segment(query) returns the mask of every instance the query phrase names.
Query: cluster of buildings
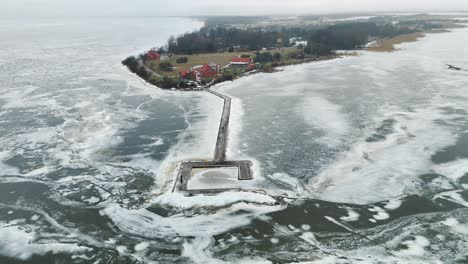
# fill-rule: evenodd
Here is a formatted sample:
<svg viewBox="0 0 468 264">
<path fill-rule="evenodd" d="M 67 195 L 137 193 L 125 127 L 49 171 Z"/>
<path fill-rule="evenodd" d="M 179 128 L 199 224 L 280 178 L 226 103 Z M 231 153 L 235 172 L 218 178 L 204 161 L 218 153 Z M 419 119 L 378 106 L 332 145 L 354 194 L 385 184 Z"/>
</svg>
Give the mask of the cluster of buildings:
<svg viewBox="0 0 468 264">
<path fill-rule="evenodd" d="M 236 58 L 232 58 L 230 64 L 226 66 L 231 67 L 244 68 L 248 70 L 252 70 L 255 66 L 252 59 L 250 58 L 243 58 L 240 57 Z"/>
<path fill-rule="evenodd" d="M 189 70 L 185 71 L 181 71 L 179 72 L 181 79 L 192 80 L 194 80 L 199 81 L 203 79 L 212 79 L 218 76 L 220 70 L 219 65 L 215 64 L 206 64 L 202 65 L 193 67 Z"/>
<path fill-rule="evenodd" d="M 219 74 L 229 69 L 240 69 L 246 71 L 250 71 L 254 69 L 255 65 L 251 58 L 232 58 L 230 63 L 222 68 L 218 65 L 213 63 L 196 66 L 186 71 L 180 71 L 180 78 L 186 80 L 191 80 L 198 81 L 210 79 L 214 79 L 219 76 Z"/>
<path fill-rule="evenodd" d="M 219 75 L 229 71 L 237 73 L 242 72 L 250 71 L 254 69 L 255 65 L 252 58 L 234 57 L 225 67 L 220 67 L 218 64 L 212 63 L 194 66 L 188 70 L 179 71 L 179 76 L 181 80 L 192 81 L 200 82 L 204 80 L 205 81 L 216 79 Z M 161 61 L 161 55 L 155 48 L 148 51 L 146 55 L 147 60 L 154 61 Z"/>
</svg>

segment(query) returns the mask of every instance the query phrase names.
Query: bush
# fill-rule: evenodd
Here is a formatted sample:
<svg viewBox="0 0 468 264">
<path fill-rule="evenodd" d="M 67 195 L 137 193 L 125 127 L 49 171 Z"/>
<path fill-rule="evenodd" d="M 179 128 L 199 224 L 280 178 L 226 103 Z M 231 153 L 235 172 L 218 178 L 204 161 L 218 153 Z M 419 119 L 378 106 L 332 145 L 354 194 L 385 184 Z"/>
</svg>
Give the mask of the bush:
<svg viewBox="0 0 468 264">
<path fill-rule="evenodd" d="M 176 63 L 177 63 L 181 64 L 186 63 L 188 62 L 188 58 L 186 57 L 180 57 L 176 59 Z"/>
<path fill-rule="evenodd" d="M 189 87 L 188 83 L 184 81 L 180 81 L 178 84 L 178 87 L 181 88 L 189 88 Z"/>
<path fill-rule="evenodd" d="M 123 59 L 122 64 L 130 68 L 131 67 L 133 67 L 139 64 L 136 62 L 136 58 L 133 56 L 129 56 L 131 57 L 127 57 L 124 61 Z"/>
<path fill-rule="evenodd" d="M 304 52 L 300 51 L 295 51 L 293 52 L 292 52 L 288 54 L 287 53 L 287 58 L 292 59 L 299 59 L 301 60 L 305 58 Z"/>
<path fill-rule="evenodd" d="M 179 82 L 173 78 L 171 78 L 164 76 L 161 81 L 157 83 L 157 86 L 164 89 L 175 88 L 178 86 Z"/>
<path fill-rule="evenodd" d="M 331 47 L 323 44 L 321 43 L 310 43 L 309 46 L 308 44 L 304 50 L 304 53 L 319 56 L 324 56 L 329 55 L 333 53 L 333 51 Z"/>
<path fill-rule="evenodd" d="M 247 54 L 243 54 L 242 53 L 241 58 L 251 58 L 251 55 Z"/>
<path fill-rule="evenodd" d="M 124 65 L 132 72 L 144 79 L 147 79 L 149 75 L 145 68 L 138 63 L 136 58 L 132 56 L 127 58 L 121 63 Z"/>
<path fill-rule="evenodd" d="M 270 52 L 256 52 L 256 56 L 254 60 L 255 62 L 264 63 L 271 62 L 273 61 L 273 57 Z"/>
<path fill-rule="evenodd" d="M 161 62 L 159 65 L 160 70 L 163 71 L 172 71 L 173 67 L 171 63 L 169 62 Z"/>
</svg>

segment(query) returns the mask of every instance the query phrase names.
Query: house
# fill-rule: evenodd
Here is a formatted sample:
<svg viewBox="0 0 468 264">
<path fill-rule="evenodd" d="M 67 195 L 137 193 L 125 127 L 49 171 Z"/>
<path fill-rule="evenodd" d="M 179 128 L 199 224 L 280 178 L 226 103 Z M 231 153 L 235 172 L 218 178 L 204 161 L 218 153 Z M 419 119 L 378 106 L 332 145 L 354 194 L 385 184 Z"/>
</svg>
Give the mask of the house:
<svg viewBox="0 0 468 264">
<path fill-rule="evenodd" d="M 155 50 L 150 50 L 149 52 L 148 50 L 147 57 L 150 60 L 155 60 L 159 61 L 161 57 L 161 55 Z"/>
<path fill-rule="evenodd" d="M 189 80 L 192 79 L 192 72 L 190 71 L 180 71 L 179 74 L 180 74 L 180 78 L 185 80 Z"/>
<path fill-rule="evenodd" d="M 205 65 L 200 65 L 192 67 L 190 70 L 182 71 L 179 72 L 180 78 L 186 80 L 194 80 L 199 81 L 202 79 L 213 79 L 217 77 L 218 76 L 220 67 L 216 64 L 203 64 Z"/>
<path fill-rule="evenodd" d="M 204 64 L 200 70 L 199 69 L 200 77 L 203 78 L 210 78 L 217 77 L 217 76 L 219 73 L 219 66 L 216 64 Z"/>
<path fill-rule="evenodd" d="M 253 62 L 251 58 L 232 58 L 231 63 L 230 61 L 230 66 L 233 67 L 239 67 L 243 68 L 247 67 Z"/>
</svg>

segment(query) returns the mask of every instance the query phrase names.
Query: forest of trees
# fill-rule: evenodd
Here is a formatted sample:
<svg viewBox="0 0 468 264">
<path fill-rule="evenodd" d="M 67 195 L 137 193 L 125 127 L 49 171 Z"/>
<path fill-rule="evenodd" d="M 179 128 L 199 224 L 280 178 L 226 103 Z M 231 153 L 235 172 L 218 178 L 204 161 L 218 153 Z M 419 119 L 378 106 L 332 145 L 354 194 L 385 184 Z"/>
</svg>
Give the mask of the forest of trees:
<svg viewBox="0 0 468 264">
<path fill-rule="evenodd" d="M 168 53 L 183 54 L 210 53 L 221 51 L 234 50 L 234 47 L 239 47 L 244 50 L 258 50 L 264 47 L 273 47 L 289 45 L 288 39 L 284 38 L 283 34 L 279 32 L 267 31 L 260 29 L 242 29 L 222 27 L 210 28 L 205 27 L 200 30 L 192 33 L 187 33 L 176 38 L 171 37 L 168 42 Z"/>
<path fill-rule="evenodd" d="M 345 50 L 354 49 L 366 44 L 371 37 L 392 37 L 401 34 L 416 32 L 408 28 L 400 26 L 396 27 L 391 24 L 386 24 L 378 25 L 372 22 L 353 22 L 328 26 L 320 28 L 314 27 L 284 27 L 275 29 L 255 28 L 242 29 L 227 27 L 205 27 L 197 31 L 184 34 L 176 38 L 171 37 L 168 42 L 168 52 L 178 54 L 187 54 L 208 53 L 230 51 L 257 51 L 263 48 L 268 48 L 287 47 L 291 45 L 290 38 L 299 38 L 308 41 L 309 45 L 304 50 L 306 54 L 325 55 L 330 53 L 334 50 Z"/>
</svg>

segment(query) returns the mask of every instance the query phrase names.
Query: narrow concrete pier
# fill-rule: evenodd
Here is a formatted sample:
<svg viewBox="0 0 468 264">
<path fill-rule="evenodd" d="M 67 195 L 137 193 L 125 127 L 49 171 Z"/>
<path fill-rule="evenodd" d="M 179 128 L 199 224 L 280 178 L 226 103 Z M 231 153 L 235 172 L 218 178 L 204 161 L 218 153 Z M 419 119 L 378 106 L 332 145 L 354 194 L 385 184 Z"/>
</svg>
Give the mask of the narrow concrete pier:
<svg viewBox="0 0 468 264">
<path fill-rule="evenodd" d="M 226 157 L 227 140 L 228 128 L 230 117 L 231 102 L 231 98 L 220 93 L 207 89 L 206 91 L 210 93 L 223 99 L 224 101 L 223 110 L 220 123 L 214 155 L 214 162 L 221 162 L 225 161 Z"/>
<path fill-rule="evenodd" d="M 237 168 L 237 180 L 241 181 L 254 179 L 251 170 L 252 162 L 247 160 L 237 161 L 226 161 L 226 153 L 228 138 L 228 129 L 230 118 L 231 102 L 231 98 L 225 95 L 210 89 L 205 89 L 205 91 L 223 99 L 224 101 L 223 107 L 214 154 L 213 161 L 206 162 L 194 161 L 185 162 L 181 163 L 174 186 L 172 191 L 178 191 L 187 193 L 191 195 L 198 194 L 204 194 L 217 193 L 232 190 L 238 190 L 239 188 L 222 187 L 205 189 L 191 189 L 189 185 L 193 169 L 214 169 L 218 168 L 220 169 Z"/>
</svg>

